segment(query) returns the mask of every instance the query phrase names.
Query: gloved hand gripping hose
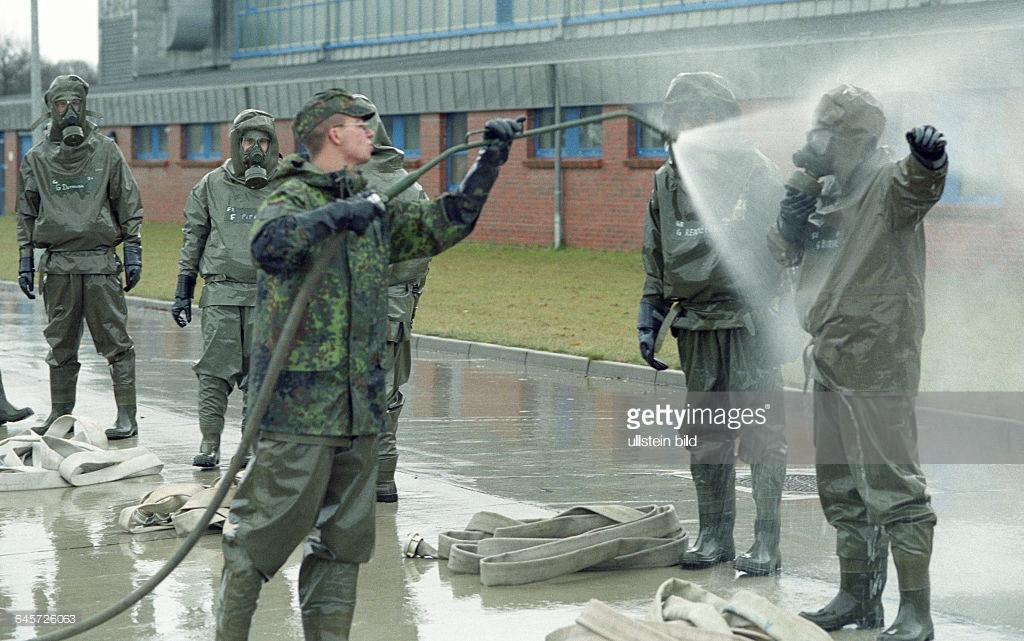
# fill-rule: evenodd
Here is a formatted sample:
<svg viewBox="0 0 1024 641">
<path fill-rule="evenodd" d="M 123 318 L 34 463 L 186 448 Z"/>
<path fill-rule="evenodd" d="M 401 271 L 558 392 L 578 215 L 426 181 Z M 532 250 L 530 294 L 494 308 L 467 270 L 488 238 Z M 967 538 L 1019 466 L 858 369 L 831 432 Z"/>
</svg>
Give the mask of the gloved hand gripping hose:
<svg viewBox="0 0 1024 641">
<path fill-rule="evenodd" d="M 75 624 L 36 637 L 34 641 L 57 641 L 64 640 L 103 624 L 132 606 L 154 589 L 181 563 L 205 532 L 231 486 L 231 481 L 241 468 L 245 452 L 249 451 L 258 434 L 260 425 L 270 403 L 274 388 L 285 363 L 314 291 L 318 289 L 332 257 L 345 238 L 341 233 L 327 239 L 325 248 L 311 266 L 292 304 L 278 340 L 274 346 L 265 377 L 246 420 L 241 441 L 211 500 L 195 527 L 163 566 L 151 577 L 111 606 Z M 590 123 L 619 118 L 630 118 L 660 133 L 667 142 L 672 142 L 671 136 L 635 112 L 618 111 L 533 129 L 517 134 L 515 138 L 533 136 Z M 490 143 L 481 140 L 467 143 L 450 148 L 398 182 L 379 193 L 387 200 L 397 196 L 417 181 L 427 171 L 452 155 L 473 148 L 482 147 Z"/>
</svg>

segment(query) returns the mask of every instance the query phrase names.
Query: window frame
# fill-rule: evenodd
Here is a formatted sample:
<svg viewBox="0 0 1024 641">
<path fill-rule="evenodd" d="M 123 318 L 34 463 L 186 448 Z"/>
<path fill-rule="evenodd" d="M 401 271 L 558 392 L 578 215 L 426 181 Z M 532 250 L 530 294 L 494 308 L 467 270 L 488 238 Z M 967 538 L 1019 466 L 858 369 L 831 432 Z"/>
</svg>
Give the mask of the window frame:
<svg viewBox="0 0 1024 641">
<path fill-rule="evenodd" d="M 596 159 L 603 158 L 604 139 L 603 134 L 603 122 L 598 122 L 587 126 L 601 127 L 601 145 L 597 147 L 581 148 L 582 125 L 555 132 L 555 135 L 562 134 L 561 158 L 566 159 Z M 562 107 L 562 122 L 581 118 L 584 109 L 597 109 L 600 114 L 604 108 L 600 105 L 579 105 L 581 106 Z M 537 138 L 533 148 L 534 157 L 540 159 L 554 159 L 554 147 L 541 147 L 540 138 Z M 534 110 L 532 119 L 534 127 L 544 126 L 541 123 L 542 115 L 554 112 L 553 108 Z"/>
<path fill-rule="evenodd" d="M 183 125 L 183 134 L 182 139 L 183 143 L 184 159 L 192 161 L 220 161 L 223 157 L 220 141 L 219 123 L 188 123 Z M 196 127 L 202 127 L 202 141 L 199 152 L 195 153 L 190 151 L 189 131 Z"/>
<path fill-rule="evenodd" d="M 403 151 L 407 160 L 417 160 L 421 158 L 421 147 L 422 143 L 420 137 L 421 128 L 417 126 L 417 143 L 415 147 L 409 146 L 406 140 L 406 136 L 407 126 L 412 119 L 419 125 L 419 114 L 396 114 L 392 115 L 381 116 L 382 121 L 395 147 Z"/>
<path fill-rule="evenodd" d="M 454 126 L 455 120 L 461 117 L 465 122 L 464 130 L 468 133 L 468 112 L 453 112 L 445 114 L 445 133 L 444 137 L 446 149 L 464 142 L 464 140 L 453 140 Z M 445 174 L 446 189 L 450 192 L 455 190 L 458 186 L 462 176 L 453 176 L 454 171 L 454 162 L 456 158 L 466 158 L 466 166 L 467 172 L 469 167 L 468 160 L 468 151 L 462 151 L 448 157 L 445 162 Z"/>
<path fill-rule="evenodd" d="M 167 125 L 138 125 L 133 128 L 133 155 L 134 159 L 148 162 L 165 161 L 169 159 L 169 144 L 167 132 Z M 149 137 L 150 152 L 145 153 L 140 153 L 139 146 L 140 141 L 144 135 Z M 161 133 L 163 133 L 163 145 L 161 145 Z"/>
</svg>

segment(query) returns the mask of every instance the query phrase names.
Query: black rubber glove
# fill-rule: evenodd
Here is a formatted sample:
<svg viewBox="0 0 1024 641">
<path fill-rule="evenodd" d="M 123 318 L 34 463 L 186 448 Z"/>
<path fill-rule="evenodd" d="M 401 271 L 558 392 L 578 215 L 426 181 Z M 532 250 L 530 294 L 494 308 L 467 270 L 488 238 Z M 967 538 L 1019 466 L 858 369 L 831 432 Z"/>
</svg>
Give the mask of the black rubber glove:
<svg viewBox="0 0 1024 641">
<path fill-rule="evenodd" d="M 640 301 L 637 326 L 639 341 L 639 347 L 642 358 L 655 370 L 660 371 L 667 369 L 667 365 L 655 358 L 655 348 L 656 340 L 668 311 L 663 304 L 657 304 L 646 297 Z"/>
<path fill-rule="evenodd" d="M 372 222 L 383 215 L 386 210 L 379 195 L 368 192 L 362 195 L 336 200 L 319 208 L 295 216 L 297 223 L 306 229 L 312 242 L 318 242 L 332 234 L 348 230 L 360 235 L 364 234 Z"/>
<path fill-rule="evenodd" d="M 490 164 L 500 166 L 507 161 L 512 141 L 515 135 L 523 131 L 522 123 L 516 120 L 503 118 L 489 120 L 485 123 L 483 141 L 489 144 L 480 151 L 478 162 L 486 162 Z"/>
<path fill-rule="evenodd" d="M 181 273 L 178 277 L 177 285 L 174 302 L 171 308 L 171 313 L 174 320 L 179 327 L 184 327 L 192 321 L 192 302 L 196 281 L 195 277 L 187 274 Z"/>
<path fill-rule="evenodd" d="M 931 125 L 922 125 L 914 128 L 906 133 L 906 138 L 912 153 L 923 166 L 933 170 L 941 168 L 946 162 L 945 150 L 946 144 L 943 134 Z"/>
<path fill-rule="evenodd" d="M 33 256 L 27 256 L 19 258 L 18 284 L 25 295 L 30 299 L 35 299 L 34 290 L 34 260 Z"/>
<path fill-rule="evenodd" d="M 816 197 L 791 189 L 787 189 L 787 194 L 781 203 L 777 223 L 777 227 L 780 234 L 786 241 L 795 245 L 802 246 L 804 242 L 808 218 L 815 211 Z"/>
<path fill-rule="evenodd" d="M 124 292 L 129 291 L 135 287 L 141 278 L 142 270 L 142 252 L 141 245 L 135 244 L 125 244 L 123 247 L 124 261 L 125 283 Z"/>
</svg>

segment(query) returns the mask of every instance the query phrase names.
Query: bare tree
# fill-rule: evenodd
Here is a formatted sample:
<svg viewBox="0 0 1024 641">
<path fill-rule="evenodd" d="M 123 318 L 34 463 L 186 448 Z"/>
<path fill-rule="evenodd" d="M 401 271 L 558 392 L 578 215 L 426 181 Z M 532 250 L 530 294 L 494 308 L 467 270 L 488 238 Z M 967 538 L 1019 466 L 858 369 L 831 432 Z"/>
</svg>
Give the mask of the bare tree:
<svg viewBox="0 0 1024 641">
<path fill-rule="evenodd" d="M 8 36 L 0 36 L 0 95 L 26 94 L 30 92 L 30 51 L 27 45 Z M 41 81 L 44 89 L 55 76 L 65 74 L 77 74 L 92 85 L 97 81 L 97 74 L 95 67 L 83 60 L 64 60 L 53 62 L 43 59 L 41 63 Z"/>
</svg>

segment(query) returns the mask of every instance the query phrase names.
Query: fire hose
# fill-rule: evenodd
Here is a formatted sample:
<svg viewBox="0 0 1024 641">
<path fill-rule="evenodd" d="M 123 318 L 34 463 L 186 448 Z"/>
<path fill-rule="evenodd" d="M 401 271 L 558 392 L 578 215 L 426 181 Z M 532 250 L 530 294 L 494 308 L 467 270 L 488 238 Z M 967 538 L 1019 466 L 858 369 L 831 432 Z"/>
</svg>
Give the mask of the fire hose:
<svg viewBox="0 0 1024 641">
<path fill-rule="evenodd" d="M 331 258 L 345 238 L 341 233 L 327 240 L 324 249 L 310 267 L 307 274 L 297 293 L 278 339 L 274 346 L 264 380 L 255 397 L 254 406 L 250 408 L 239 446 L 206 509 L 190 533 L 160 569 L 135 589 L 110 606 L 77 623 L 36 637 L 34 641 L 56 641 L 67 639 L 103 624 L 132 606 L 152 591 L 182 562 L 205 532 L 230 488 L 233 479 L 240 469 L 245 452 L 250 451 L 259 431 L 259 426 L 270 404 L 276 383 L 285 363 L 312 296 L 323 279 Z M 638 113 L 622 110 L 530 129 L 515 135 L 515 139 L 535 136 L 570 128 L 615 119 L 628 118 L 659 133 L 671 150 L 672 136 Z M 483 140 L 469 141 L 469 137 L 482 132 L 472 131 L 467 134 L 467 142 L 449 148 L 381 192 L 385 201 L 395 197 L 417 182 L 426 172 L 453 155 L 489 144 Z"/>
</svg>

